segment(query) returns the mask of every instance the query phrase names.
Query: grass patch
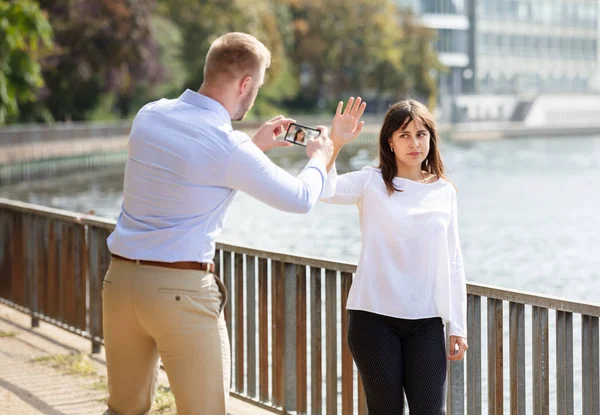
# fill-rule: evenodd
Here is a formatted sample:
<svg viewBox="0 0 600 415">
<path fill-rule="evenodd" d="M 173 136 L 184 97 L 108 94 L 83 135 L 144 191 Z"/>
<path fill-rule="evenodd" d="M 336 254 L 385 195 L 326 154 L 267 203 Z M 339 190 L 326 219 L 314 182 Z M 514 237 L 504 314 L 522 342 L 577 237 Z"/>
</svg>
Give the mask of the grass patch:
<svg viewBox="0 0 600 415">
<path fill-rule="evenodd" d="M 151 415 L 176 415 L 176 409 L 174 396 L 169 388 L 163 386 L 159 386 L 157 390 L 156 396 L 154 402 L 153 411 L 151 411 Z"/>
<path fill-rule="evenodd" d="M 64 373 L 68 374 L 84 376 L 91 376 L 96 375 L 96 371 L 89 358 L 83 354 L 79 353 L 72 353 L 68 354 L 61 354 L 44 356 L 29 360 L 33 363 L 44 363 L 49 365 L 54 368 L 59 370 Z"/>
<path fill-rule="evenodd" d="M 19 333 L 16 331 L 6 331 L 0 330 L 0 338 L 5 338 L 14 337 Z"/>
<path fill-rule="evenodd" d="M 101 391 L 107 393 L 108 393 L 108 389 L 107 382 L 105 378 L 101 378 L 96 382 L 94 383 L 90 386 L 92 390 Z"/>
</svg>

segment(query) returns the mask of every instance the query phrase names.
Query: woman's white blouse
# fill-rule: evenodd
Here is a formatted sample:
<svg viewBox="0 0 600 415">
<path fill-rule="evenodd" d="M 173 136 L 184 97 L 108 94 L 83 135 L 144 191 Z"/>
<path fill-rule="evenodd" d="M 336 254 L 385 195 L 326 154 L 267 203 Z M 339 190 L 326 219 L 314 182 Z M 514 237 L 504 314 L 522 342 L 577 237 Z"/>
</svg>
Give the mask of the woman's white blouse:
<svg viewBox="0 0 600 415">
<path fill-rule="evenodd" d="M 398 177 L 394 178 L 395 187 L 404 190 L 389 196 L 379 168 L 366 167 L 359 171 L 338 176 L 334 165 L 328 176 L 321 198 L 325 203 L 342 204 L 356 204 L 359 209 L 362 245 L 358 268 L 349 294 L 347 309 L 362 310 L 397 318 L 412 319 L 439 317 L 449 323 L 449 335 L 466 337 L 466 284 L 457 225 L 456 192 L 454 186 L 446 180 L 441 179 L 434 183 L 426 184 Z"/>
</svg>

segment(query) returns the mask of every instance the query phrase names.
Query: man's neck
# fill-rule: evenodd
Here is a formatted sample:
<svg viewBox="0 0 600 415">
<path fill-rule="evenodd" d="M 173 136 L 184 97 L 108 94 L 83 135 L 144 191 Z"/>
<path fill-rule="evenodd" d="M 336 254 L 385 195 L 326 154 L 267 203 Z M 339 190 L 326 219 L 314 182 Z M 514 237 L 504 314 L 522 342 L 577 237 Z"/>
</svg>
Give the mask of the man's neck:
<svg viewBox="0 0 600 415">
<path fill-rule="evenodd" d="M 221 88 L 216 88 L 209 86 L 203 83 L 198 91 L 198 93 L 214 100 L 221 104 L 227 111 L 229 114 L 230 118 L 232 118 L 234 113 L 235 104 L 232 104 L 225 94 L 222 91 L 227 89 L 225 87 Z"/>
</svg>

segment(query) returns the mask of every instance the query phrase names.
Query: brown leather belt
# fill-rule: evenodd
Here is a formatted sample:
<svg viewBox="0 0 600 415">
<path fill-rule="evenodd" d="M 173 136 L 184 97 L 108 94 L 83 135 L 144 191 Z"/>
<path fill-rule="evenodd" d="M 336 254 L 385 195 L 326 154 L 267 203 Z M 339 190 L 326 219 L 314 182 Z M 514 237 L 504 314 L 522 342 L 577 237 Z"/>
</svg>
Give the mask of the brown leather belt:
<svg viewBox="0 0 600 415">
<path fill-rule="evenodd" d="M 213 273 L 215 268 L 213 263 L 204 263 L 189 261 L 168 263 L 164 262 L 144 260 L 136 260 L 123 257 L 119 256 L 120 255 L 111 254 L 112 257 L 117 259 L 142 264 L 140 265 L 145 265 L 168 268 L 174 269 L 207 271 Z"/>
</svg>

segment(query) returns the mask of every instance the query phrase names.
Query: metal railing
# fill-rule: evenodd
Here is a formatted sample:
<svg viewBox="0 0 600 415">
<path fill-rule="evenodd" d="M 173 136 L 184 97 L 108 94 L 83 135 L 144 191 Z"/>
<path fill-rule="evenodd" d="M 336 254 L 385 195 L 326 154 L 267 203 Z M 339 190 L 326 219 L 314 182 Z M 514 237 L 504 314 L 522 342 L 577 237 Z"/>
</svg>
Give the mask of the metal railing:
<svg viewBox="0 0 600 415">
<path fill-rule="evenodd" d="M 215 260 L 217 271 L 229 290 L 230 300 L 224 311 L 232 346 L 232 393 L 256 405 L 279 413 L 316 414 L 367 414 L 360 380 L 347 345 L 347 314 L 345 307 L 356 266 L 352 264 L 264 251 L 218 243 Z M 551 414 L 572 414 L 578 406 L 584 415 L 600 413 L 599 336 L 600 306 L 535 295 L 468 283 L 468 341 L 470 346 L 466 360 L 449 364 L 448 414 Z M 4 199 L 0 199 L 0 302 L 31 314 L 33 327 L 44 320 L 91 339 L 93 352 L 98 352 L 102 343 L 101 296 L 102 279 L 111 259 L 105 241 L 114 226 L 114 221 Z M 575 360 L 574 351 L 581 356 L 580 366 Z M 581 367 L 581 374 L 574 371 L 575 366 Z M 510 378 L 505 388 L 505 375 Z"/>
</svg>

